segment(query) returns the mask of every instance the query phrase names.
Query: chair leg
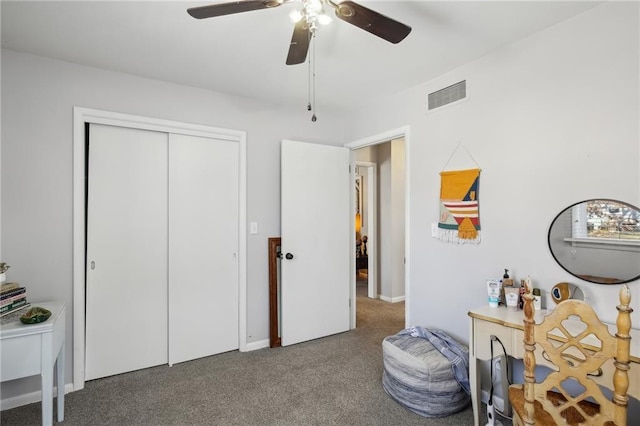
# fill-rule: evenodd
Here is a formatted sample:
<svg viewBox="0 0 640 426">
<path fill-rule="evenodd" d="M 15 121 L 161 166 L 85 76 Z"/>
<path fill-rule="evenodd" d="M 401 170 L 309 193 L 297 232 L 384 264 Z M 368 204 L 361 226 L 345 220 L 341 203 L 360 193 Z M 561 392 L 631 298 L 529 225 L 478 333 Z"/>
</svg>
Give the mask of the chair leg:
<svg viewBox="0 0 640 426">
<path fill-rule="evenodd" d="M 513 426 L 525 426 L 524 424 L 514 409 L 512 419 L 512 422 Z"/>
</svg>

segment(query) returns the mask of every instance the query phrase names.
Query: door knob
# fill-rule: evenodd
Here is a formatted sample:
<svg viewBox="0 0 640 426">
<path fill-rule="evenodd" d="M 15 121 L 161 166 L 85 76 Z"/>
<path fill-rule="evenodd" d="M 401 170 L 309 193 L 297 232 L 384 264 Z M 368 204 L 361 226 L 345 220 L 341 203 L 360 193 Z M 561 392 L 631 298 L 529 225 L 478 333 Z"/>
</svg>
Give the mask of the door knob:
<svg viewBox="0 0 640 426">
<path fill-rule="evenodd" d="M 288 260 L 290 260 L 294 258 L 294 255 L 290 253 L 286 253 L 285 258 Z"/>
</svg>

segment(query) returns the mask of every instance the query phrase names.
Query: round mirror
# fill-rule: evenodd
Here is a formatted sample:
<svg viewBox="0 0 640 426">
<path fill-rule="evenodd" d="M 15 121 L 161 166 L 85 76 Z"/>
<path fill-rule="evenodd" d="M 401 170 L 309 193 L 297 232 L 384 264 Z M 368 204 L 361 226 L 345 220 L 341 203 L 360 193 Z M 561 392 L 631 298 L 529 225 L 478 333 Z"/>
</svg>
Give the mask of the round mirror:
<svg viewBox="0 0 640 426">
<path fill-rule="evenodd" d="M 586 281 L 601 284 L 616 284 L 630 282 L 640 278 L 640 209 L 632 205 L 620 201 L 607 199 L 592 199 L 573 204 L 558 214 L 551 224 L 548 235 L 548 242 L 551 253 L 560 266 L 576 277 Z"/>
</svg>

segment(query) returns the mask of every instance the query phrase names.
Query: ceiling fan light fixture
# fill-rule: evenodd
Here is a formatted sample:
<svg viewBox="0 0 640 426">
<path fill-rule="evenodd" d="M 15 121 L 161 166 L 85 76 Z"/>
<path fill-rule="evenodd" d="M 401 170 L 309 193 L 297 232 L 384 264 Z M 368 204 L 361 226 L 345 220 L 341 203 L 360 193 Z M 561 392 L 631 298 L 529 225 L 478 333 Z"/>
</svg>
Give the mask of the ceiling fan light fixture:
<svg viewBox="0 0 640 426">
<path fill-rule="evenodd" d="M 296 23 L 300 21 L 303 17 L 303 13 L 299 10 L 293 10 L 289 15 L 289 17 L 292 23 Z"/>
<path fill-rule="evenodd" d="M 303 1 L 303 3 L 305 11 L 312 12 L 309 14 L 319 14 L 323 13 L 323 5 L 321 0 L 307 0 Z"/>
<path fill-rule="evenodd" d="M 317 16 L 319 17 L 317 19 L 319 24 L 320 23 L 322 25 L 326 25 L 332 22 L 332 18 L 329 16 L 323 13 Z"/>
<path fill-rule="evenodd" d="M 331 22 L 331 17 L 325 14 L 322 0 L 302 0 L 302 9 L 292 11 L 289 15 L 291 22 L 297 23 L 303 20 L 308 24 L 308 28 L 314 31 L 317 27 L 317 24 L 325 25 Z"/>
</svg>

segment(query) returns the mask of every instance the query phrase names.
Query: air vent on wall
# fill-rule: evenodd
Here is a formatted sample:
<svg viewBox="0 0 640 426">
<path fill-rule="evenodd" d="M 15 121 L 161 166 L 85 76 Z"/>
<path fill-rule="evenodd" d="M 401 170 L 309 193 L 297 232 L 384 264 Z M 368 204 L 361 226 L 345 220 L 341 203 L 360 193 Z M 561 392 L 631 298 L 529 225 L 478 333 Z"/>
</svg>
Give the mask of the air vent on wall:
<svg viewBox="0 0 640 426">
<path fill-rule="evenodd" d="M 452 85 L 429 94 L 428 97 L 428 109 L 429 111 L 465 98 L 466 96 L 466 80 L 461 81 Z"/>
</svg>

